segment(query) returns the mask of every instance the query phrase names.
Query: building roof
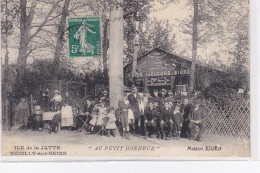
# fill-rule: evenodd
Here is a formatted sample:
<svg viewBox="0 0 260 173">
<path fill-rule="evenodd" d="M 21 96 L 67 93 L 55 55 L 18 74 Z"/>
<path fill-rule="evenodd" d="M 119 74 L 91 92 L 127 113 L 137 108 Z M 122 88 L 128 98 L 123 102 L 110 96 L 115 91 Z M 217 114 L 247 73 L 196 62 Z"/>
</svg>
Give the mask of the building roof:
<svg viewBox="0 0 260 173">
<path fill-rule="evenodd" d="M 191 63 L 192 61 L 193 60 L 187 57 L 178 55 L 174 53 L 172 53 L 164 49 L 160 48 L 155 48 L 151 50 L 142 55 L 143 56 L 138 57 L 137 61 L 141 60 L 143 58 L 149 54 L 154 51 L 166 53 L 164 54 L 169 55 L 170 58 L 179 59 L 177 60 L 188 62 L 186 63 Z M 205 68 L 213 70 L 220 71 L 222 72 L 223 70 L 217 67 L 213 66 L 201 61 L 197 61 L 196 65 L 198 65 Z M 123 68 L 125 68 L 131 65 L 132 63 L 132 62 L 128 64 Z"/>
</svg>

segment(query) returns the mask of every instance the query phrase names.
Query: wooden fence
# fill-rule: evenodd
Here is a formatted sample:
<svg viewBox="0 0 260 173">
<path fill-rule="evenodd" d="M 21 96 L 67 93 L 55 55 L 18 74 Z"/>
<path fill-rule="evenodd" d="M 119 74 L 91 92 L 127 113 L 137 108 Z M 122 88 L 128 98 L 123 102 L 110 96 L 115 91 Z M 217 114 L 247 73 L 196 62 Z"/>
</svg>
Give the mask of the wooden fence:
<svg viewBox="0 0 260 173">
<path fill-rule="evenodd" d="M 224 105 L 209 101 L 210 100 L 205 100 L 204 103 L 205 109 L 207 113 L 206 120 L 206 129 L 204 134 L 207 135 L 229 136 L 233 137 L 250 138 L 250 107 L 249 100 L 243 99 L 240 99 L 229 102 L 229 104 Z"/>
</svg>

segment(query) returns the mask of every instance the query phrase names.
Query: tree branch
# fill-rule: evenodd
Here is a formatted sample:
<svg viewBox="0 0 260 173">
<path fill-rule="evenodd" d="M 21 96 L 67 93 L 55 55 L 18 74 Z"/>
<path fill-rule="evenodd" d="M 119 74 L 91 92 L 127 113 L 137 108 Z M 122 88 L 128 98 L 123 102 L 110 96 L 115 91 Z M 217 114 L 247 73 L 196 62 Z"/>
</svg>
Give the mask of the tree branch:
<svg viewBox="0 0 260 173">
<path fill-rule="evenodd" d="M 31 35 L 29 40 L 30 40 L 38 34 L 42 28 L 48 21 L 48 19 L 53 12 L 56 7 L 60 1 L 58 1 L 54 4 L 53 5 L 51 9 L 47 15 L 44 20 L 34 33 Z"/>
<path fill-rule="evenodd" d="M 28 25 L 30 26 L 34 17 L 35 10 L 37 5 L 37 0 L 33 0 L 31 5 L 29 13 L 27 17 L 28 19 Z"/>
</svg>

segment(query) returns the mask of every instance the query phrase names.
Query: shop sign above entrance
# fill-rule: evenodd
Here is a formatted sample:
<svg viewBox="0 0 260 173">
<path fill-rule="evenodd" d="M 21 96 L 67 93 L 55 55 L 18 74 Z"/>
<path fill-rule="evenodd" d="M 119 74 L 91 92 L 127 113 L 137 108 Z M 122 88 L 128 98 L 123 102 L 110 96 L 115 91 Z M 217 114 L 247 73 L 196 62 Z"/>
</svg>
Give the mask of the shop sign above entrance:
<svg viewBox="0 0 260 173">
<path fill-rule="evenodd" d="M 181 75 L 190 74 L 190 70 L 177 70 L 173 71 L 156 71 L 152 72 L 154 71 L 148 72 L 142 72 L 138 73 L 139 76 L 137 77 L 142 77 L 157 76 L 166 76 L 177 75 Z"/>
</svg>

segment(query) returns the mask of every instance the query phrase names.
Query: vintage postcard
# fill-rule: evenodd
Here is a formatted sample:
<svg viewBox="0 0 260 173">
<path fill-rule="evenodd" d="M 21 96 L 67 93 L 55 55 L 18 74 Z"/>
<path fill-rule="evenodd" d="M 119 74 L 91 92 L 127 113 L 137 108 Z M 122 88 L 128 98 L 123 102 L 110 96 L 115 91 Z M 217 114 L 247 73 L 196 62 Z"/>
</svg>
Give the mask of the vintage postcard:
<svg viewBox="0 0 260 173">
<path fill-rule="evenodd" d="M 1 0 L 1 92 L 2 160 L 52 160 L 73 159 L 94 160 L 98 159 L 111 160 L 134 160 L 153 159 L 158 160 L 237 159 L 249 159 L 251 155 L 250 144 L 250 91 L 249 64 L 250 60 L 249 45 L 249 0 L 243 0 L 133 0 Z"/>
</svg>

